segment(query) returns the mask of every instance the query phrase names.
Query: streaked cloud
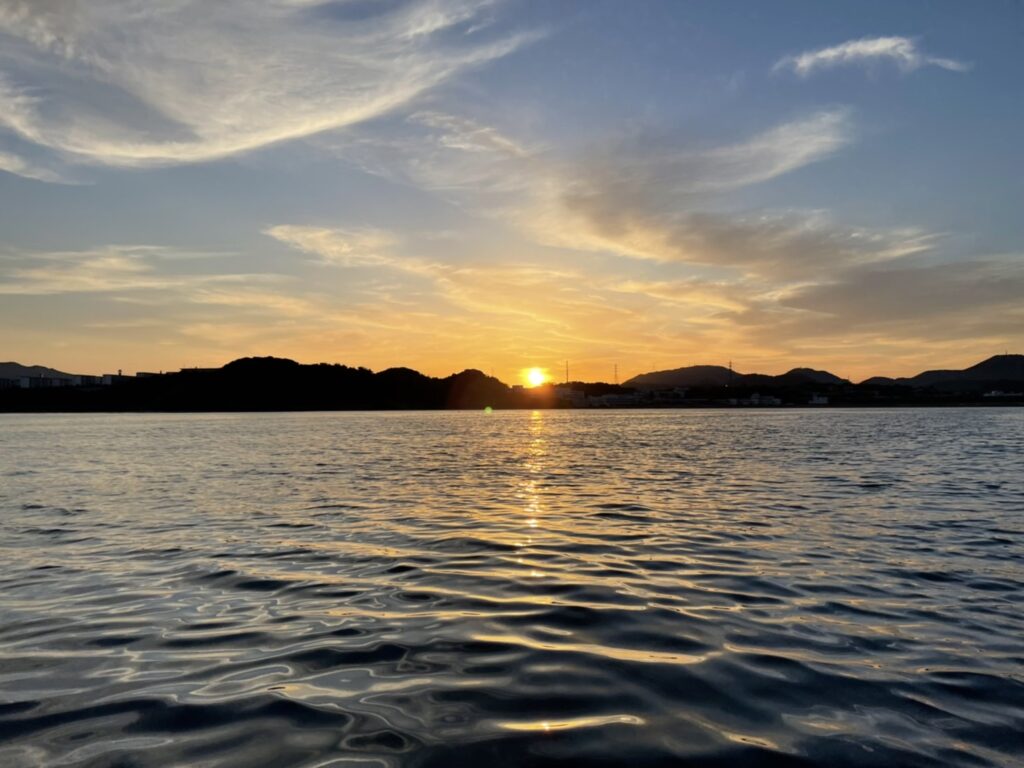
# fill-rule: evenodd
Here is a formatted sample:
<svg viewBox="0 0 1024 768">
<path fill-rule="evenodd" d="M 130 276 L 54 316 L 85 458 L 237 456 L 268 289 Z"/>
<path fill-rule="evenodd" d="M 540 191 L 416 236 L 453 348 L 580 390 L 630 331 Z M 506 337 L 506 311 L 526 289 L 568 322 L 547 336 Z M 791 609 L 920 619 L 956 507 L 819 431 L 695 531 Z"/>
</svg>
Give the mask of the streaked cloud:
<svg viewBox="0 0 1024 768">
<path fill-rule="evenodd" d="M 946 328 L 912 319 L 929 316 L 927 295 L 962 306 L 966 323 L 973 300 L 1006 301 L 1007 291 L 994 296 L 992 285 L 1017 286 L 1016 272 L 997 279 L 989 266 L 946 272 L 929 264 L 937 236 L 911 228 L 883 231 L 844 224 L 826 210 L 716 210 L 712 204 L 738 190 L 767 182 L 824 160 L 848 146 L 854 135 L 848 111 L 830 109 L 787 122 L 735 142 L 711 145 L 635 136 L 562 158 L 537 141 L 517 140 L 495 126 L 442 112 L 419 112 L 374 138 L 372 126 L 348 137 L 343 153 L 365 159 L 381 175 L 415 184 L 505 228 L 517 243 L 499 255 L 484 246 L 475 256 L 456 233 L 432 250 L 416 233 L 340 223 L 274 225 L 263 233 L 308 258 L 291 259 L 294 275 L 206 274 L 161 268 L 173 252 L 148 246 L 40 256 L 5 273 L 8 291 L 25 295 L 107 292 L 133 302 L 170 301 L 178 307 L 165 332 L 178 339 L 205 339 L 211 351 L 300 354 L 330 338 L 365 365 L 394 357 L 438 374 L 435 345 L 443 339 L 448 365 L 486 365 L 486 361 L 570 356 L 595 375 L 624 353 L 657 361 L 667 348 L 701 362 L 700 349 L 725 349 L 746 359 L 791 358 L 843 338 L 846 350 L 877 348 L 877 336 L 897 332 L 923 346 L 951 337 Z M 888 290 L 917 281 L 930 287 L 924 292 Z M 461 251 L 458 257 L 446 255 L 448 245 Z"/>
<path fill-rule="evenodd" d="M 840 334 L 865 329 L 880 329 L 889 334 L 904 336 L 912 333 L 926 338 L 937 335 L 947 338 L 976 334 L 979 327 L 998 328 L 1004 333 L 1020 328 L 1024 322 L 1024 310 L 1019 301 L 1024 292 L 1024 259 L 1019 255 L 1000 258 L 991 257 L 951 263 L 908 264 L 903 262 L 867 266 L 841 272 L 831 279 L 800 287 L 782 300 L 785 305 L 812 313 L 819 325 L 817 332 Z M 815 332 L 807 327 L 802 332 Z"/>
<path fill-rule="evenodd" d="M 74 183 L 59 173 L 48 168 L 37 166 L 25 158 L 9 152 L 0 151 L 0 171 L 39 181 L 54 183 Z"/>
<path fill-rule="evenodd" d="M 539 214 L 532 217 L 548 242 L 570 247 L 610 252 L 636 258 L 771 273 L 774 278 L 807 273 L 834 266 L 840 261 L 878 258 L 890 245 L 877 237 L 839 224 L 823 211 L 782 210 L 720 211 L 712 206 L 730 192 L 763 183 L 826 159 L 852 142 L 853 132 L 847 110 L 829 110 L 785 123 L 740 142 L 716 146 L 689 146 L 671 141 L 633 140 L 587 156 L 558 170 L 555 182 L 542 187 L 558 206 L 540 205 L 539 210 L 556 211 L 551 215 Z"/>
<path fill-rule="evenodd" d="M 697 60 L 648 22 L 630 28 L 652 46 L 623 46 L 625 66 L 614 77 L 595 77 L 607 49 L 591 45 L 615 29 L 595 23 L 558 25 L 570 16 L 557 4 L 526 5 L 501 0 L 0 0 L 0 171 L 46 182 L 95 181 L 79 190 L 0 177 L 0 183 L 23 194 L 8 211 L 8 243 L 0 249 L 0 295 L 17 348 L 35 352 L 42 339 L 120 358 L 107 336 L 122 338 L 142 365 L 216 364 L 245 353 L 382 366 L 403 363 L 440 375 L 463 366 L 549 365 L 568 356 L 580 376 L 608 378 L 616 361 L 639 370 L 685 363 L 742 359 L 744 369 L 853 361 L 874 371 L 892 371 L 887 353 L 909 361 L 926 350 L 966 350 L 1020 338 L 1024 321 L 1014 300 L 1024 289 L 1018 255 L 992 257 L 984 248 L 1012 249 L 1013 231 L 972 194 L 996 210 L 1017 189 L 1007 178 L 984 189 L 937 183 L 919 196 L 915 174 L 932 155 L 912 157 L 921 131 L 947 111 L 944 92 L 900 103 L 900 131 L 896 144 L 881 136 L 876 90 L 828 91 L 828 102 L 808 103 L 816 89 L 767 88 L 754 99 L 729 90 L 720 73 L 740 73 L 749 96 L 763 47 L 751 45 L 749 57 L 720 46 Z M 970 65 L 934 56 L 916 38 L 876 36 L 795 54 L 776 62 L 776 70 L 806 77 L 839 66 L 964 70 Z M 923 179 L 976 146 L 966 120 L 921 143 L 921 153 L 943 147 Z M 100 172 L 99 167 L 142 169 L 220 159 L 299 139 L 302 144 L 264 153 L 240 167 L 133 173 Z M 1003 222 L 974 241 L 977 254 L 963 244 L 976 234 L 932 229 L 948 225 L 925 207 L 962 204 L 949 227 L 973 220 Z M 535 25 L 551 24 L 534 60 L 509 56 L 538 36 Z M 192 244 L 196 253 L 155 245 L 101 245 L 126 239 Z M 876 23 L 878 29 L 921 28 L 919 21 Z M 626 7 L 602 12 L 629 27 Z M 41 223 L 64 217 L 61 227 L 37 234 Z M 205 242 L 237 253 L 201 254 Z M 737 32 L 724 13 L 718 35 Z M 186 199 L 180 226 L 171 205 Z M 665 35 L 686 35 L 679 25 L 665 24 Z"/>
<path fill-rule="evenodd" d="M 933 320 L 942 315 L 961 317 L 979 343 L 988 332 L 969 320 L 982 307 L 1005 303 L 1021 276 L 1010 264 L 999 268 L 1006 290 L 997 290 L 996 269 L 985 260 L 948 271 L 937 253 L 942 235 L 911 226 L 881 229 L 847 223 L 829 210 L 743 209 L 718 205 L 738 191 L 773 180 L 828 159 L 853 143 L 856 133 L 848 109 L 830 109 L 808 114 L 731 143 L 710 144 L 647 132 L 561 158 L 541 142 L 516 140 L 500 129 L 475 120 L 436 113 L 407 122 L 408 133 L 351 136 L 341 152 L 379 175 L 415 184 L 477 214 L 488 216 L 535 247 L 554 248 L 539 281 L 524 283 L 522 293 L 498 269 L 461 268 L 394 255 L 386 266 L 429 275 L 440 295 L 476 313 L 521 311 L 536 320 L 530 333 L 586 349 L 594 356 L 610 355 L 624 340 L 613 334 L 602 344 L 586 337 L 590 322 L 607 328 L 610 308 L 624 311 L 614 324 L 634 335 L 635 355 L 656 357 L 661 349 L 726 349 L 754 359 L 796 358 L 812 354 L 827 360 L 839 339 L 846 354 L 870 356 L 888 336 L 889 348 L 911 356 L 956 336 Z M 349 248 L 348 235 L 327 230 L 307 231 L 290 242 L 325 254 Z M 567 252 L 576 252 L 587 266 L 558 270 L 551 267 L 570 262 Z M 588 302 L 605 306 L 604 320 Z M 998 331 L 1010 334 L 1012 326 L 1002 322 Z M 927 288 L 913 291 L 914 280 Z"/>
<path fill-rule="evenodd" d="M 495 175 L 512 194 L 489 199 L 478 192 L 492 188 L 484 181 L 472 197 L 456 196 L 466 205 L 493 205 L 492 213 L 524 234 L 546 245 L 654 261 L 733 271 L 735 280 L 742 275 L 756 275 L 773 282 L 810 279 L 848 265 L 885 261 L 929 249 L 932 235 L 911 227 L 883 231 L 845 224 L 827 211 L 798 209 L 722 210 L 718 204 L 737 191 L 770 181 L 828 159 L 853 143 L 855 132 L 848 109 L 832 109 L 812 113 L 732 143 L 717 145 L 662 136 L 636 135 L 568 159 L 556 160 L 542 150 L 522 157 L 495 151 L 488 160 L 473 158 L 470 172 L 475 180 Z M 442 164 L 437 175 L 420 165 L 416 169 L 428 185 L 437 182 L 444 195 L 460 188 L 449 176 L 463 164 L 456 160 Z"/>
<path fill-rule="evenodd" d="M 593 151 L 569 173 L 579 176 L 570 183 L 584 187 L 591 185 L 613 190 L 618 197 L 633 199 L 638 195 L 648 200 L 661 199 L 665 207 L 674 207 L 683 199 L 692 205 L 695 197 L 724 192 L 767 181 L 827 158 L 852 142 L 853 134 L 849 111 L 845 109 L 830 109 L 816 112 L 779 125 L 738 142 L 716 145 L 693 140 L 643 135 L 612 143 L 602 151 Z"/>
<path fill-rule="evenodd" d="M 775 71 L 789 69 L 801 76 L 807 76 L 817 70 L 828 69 L 846 65 L 867 64 L 882 61 L 892 62 L 904 71 L 912 71 L 925 66 L 935 66 L 952 71 L 963 72 L 971 68 L 970 64 L 952 59 L 931 56 L 920 50 L 915 39 L 899 36 L 854 39 L 837 45 L 782 58 L 774 66 Z"/>
<path fill-rule="evenodd" d="M 434 111 L 422 111 L 409 116 L 409 120 L 436 130 L 439 144 L 444 147 L 476 153 L 493 152 L 502 155 L 519 158 L 524 158 L 530 156 L 530 149 L 505 135 L 493 127 L 465 118 Z"/>
<path fill-rule="evenodd" d="M 533 241 L 547 246 L 601 252 L 647 260 L 722 267 L 797 272 L 825 269 L 837 262 L 872 260 L 916 248 L 920 233 L 908 231 L 884 235 L 841 225 L 821 211 L 756 211 L 725 213 L 707 208 L 735 191 L 772 180 L 827 159 L 854 142 L 855 131 L 849 109 L 835 108 L 813 112 L 734 142 L 717 144 L 648 133 L 632 135 L 562 158 L 539 142 L 515 140 L 499 129 L 468 118 L 434 113 L 407 121 L 404 132 L 392 126 L 377 132 L 375 124 L 332 145 L 340 155 L 356 162 L 372 173 L 418 186 L 475 213 L 486 215 Z"/>
<path fill-rule="evenodd" d="M 166 291 L 215 284 L 265 283 L 282 279 L 281 275 L 184 272 L 167 269 L 166 262 L 210 256 L 147 245 L 114 245 L 81 251 L 39 252 L 10 250 L 0 255 L 0 294 L 34 296 L 70 294 Z"/>
<path fill-rule="evenodd" d="M 267 229 L 264 234 L 306 253 L 318 256 L 324 263 L 345 266 L 387 265 L 393 261 L 390 251 L 396 240 L 391 234 L 380 230 L 332 228 L 286 225 L 279 225 Z"/>
<path fill-rule="evenodd" d="M 572 271 L 534 263 L 509 263 L 481 261 L 468 264 L 456 264 L 406 253 L 412 247 L 395 236 L 380 231 L 355 233 L 348 229 L 310 226 L 280 225 L 268 229 L 265 234 L 305 253 L 318 257 L 323 263 L 343 267 L 381 267 L 425 279 L 432 285 L 436 296 L 462 309 L 489 314 L 527 315 L 545 323 L 545 312 L 539 311 L 550 298 L 553 286 L 564 280 L 579 282 L 579 275 Z"/>
<path fill-rule="evenodd" d="M 493 3 L 486 0 L 422 0 L 367 8 L 357 15 L 349 4 L 269 0 L 257 4 L 246 0 L 179 0 L 171 4 L 136 0 L 3 0 L 0 4 L 0 126 L 19 139 L 55 152 L 72 161 L 121 166 L 182 163 L 214 159 L 359 123 L 404 106 L 467 69 L 504 56 L 535 36 L 529 31 L 497 32 L 484 22 Z"/>
</svg>

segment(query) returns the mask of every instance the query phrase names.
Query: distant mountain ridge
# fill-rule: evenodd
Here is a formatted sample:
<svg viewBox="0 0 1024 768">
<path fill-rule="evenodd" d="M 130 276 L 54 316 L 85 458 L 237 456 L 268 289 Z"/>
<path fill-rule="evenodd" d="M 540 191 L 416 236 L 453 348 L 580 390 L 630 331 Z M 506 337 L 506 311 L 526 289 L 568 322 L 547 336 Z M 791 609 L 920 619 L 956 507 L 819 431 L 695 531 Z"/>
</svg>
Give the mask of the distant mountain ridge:
<svg viewBox="0 0 1024 768">
<path fill-rule="evenodd" d="M 156 397 L 156 401 L 210 407 L 216 401 L 224 408 L 237 405 L 240 390 L 271 388 L 279 392 L 292 389 L 320 390 L 319 402 L 334 402 L 338 399 L 328 393 L 332 386 L 350 391 L 345 401 L 375 407 L 417 407 L 469 407 L 478 403 L 500 404 L 508 399 L 509 386 L 476 370 L 467 370 L 438 380 L 408 368 L 396 367 L 377 372 L 331 364 L 302 365 L 294 361 L 278 358 L 244 358 L 230 362 L 220 369 L 183 369 L 180 373 L 140 378 L 133 393 Z M 962 370 L 929 370 L 907 378 L 872 377 L 856 384 L 827 371 L 798 366 L 780 375 L 744 374 L 723 366 L 701 365 L 644 373 L 626 380 L 622 386 L 642 391 L 670 390 L 675 388 L 718 389 L 729 387 L 797 392 L 870 390 L 891 392 L 886 397 L 896 397 L 901 390 L 953 393 L 1024 392 L 1024 354 L 999 354 Z M 0 379 L 15 380 L 25 377 L 75 379 L 75 375 L 44 366 L 4 362 L 0 364 Z M 256 399 L 263 403 L 281 398 L 268 396 Z"/>
<path fill-rule="evenodd" d="M 391 368 L 376 373 L 368 369 L 325 363 L 306 365 L 285 358 L 251 357 L 234 360 L 220 368 L 183 369 L 179 372 L 138 377 L 119 377 L 109 386 L 6 389 L 1 392 L 11 410 L 108 411 L 226 411 L 423 409 L 509 407 L 518 404 L 510 387 L 473 368 L 442 378 L 433 378 L 407 368 Z"/>
<path fill-rule="evenodd" d="M 861 383 L 866 385 L 885 386 L 931 387 L 944 390 L 998 388 L 999 386 L 1024 384 L 1024 355 L 1016 354 L 995 355 L 963 370 L 949 370 L 941 369 L 925 371 L 912 377 L 902 378 L 873 377 Z"/>
<path fill-rule="evenodd" d="M 35 377 L 64 378 L 69 379 L 74 377 L 74 374 L 65 373 L 48 367 L 35 365 L 31 366 L 27 366 L 14 362 L 2 362 L 0 365 L 0 378 L 13 379 L 18 379 L 22 377 Z"/>
<path fill-rule="evenodd" d="M 677 387 L 697 387 L 750 386 L 773 387 L 814 385 L 829 386 L 845 385 L 852 383 L 829 372 L 807 368 L 795 368 L 781 375 L 743 374 L 722 366 L 699 365 L 640 374 L 624 382 L 624 386 L 642 389 L 669 389 Z M 868 386 L 906 386 L 918 388 L 929 387 L 946 391 L 996 389 L 1010 385 L 1024 386 L 1024 355 L 1016 354 L 995 355 L 964 370 L 929 370 L 908 378 L 872 377 L 859 383 Z"/>
<path fill-rule="evenodd" d="M 668 389 L 678 387 L 768 386 L 788 386 L 812 384 L 825 385 L 849 384 L 850 382 L 829 372 L 807 368 L 795 368 L 783 374 L 775 376 L 763 374 L 743 374 L 722 366 L 714 366 L 700 365 L 647 373 L 633 377 L 624 382 L 624 386 L 642 389 Z"/>
</svg>

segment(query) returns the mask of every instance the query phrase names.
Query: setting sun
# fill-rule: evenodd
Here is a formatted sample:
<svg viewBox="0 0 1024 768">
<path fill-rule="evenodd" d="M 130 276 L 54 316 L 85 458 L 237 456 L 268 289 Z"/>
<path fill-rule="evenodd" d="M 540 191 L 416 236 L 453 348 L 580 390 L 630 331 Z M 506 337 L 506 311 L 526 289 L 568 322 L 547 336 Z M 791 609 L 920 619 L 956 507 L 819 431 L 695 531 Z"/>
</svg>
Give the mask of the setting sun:
<svg viewBox="0 0 1024 768">
<path fill-rule="evenodd" d="M 525 370 L 523 376 L 527 384 L 531 387 L 536 387 L 545 383 L 548 377 L 542 369 L 534 367 Z"/>
</svg>

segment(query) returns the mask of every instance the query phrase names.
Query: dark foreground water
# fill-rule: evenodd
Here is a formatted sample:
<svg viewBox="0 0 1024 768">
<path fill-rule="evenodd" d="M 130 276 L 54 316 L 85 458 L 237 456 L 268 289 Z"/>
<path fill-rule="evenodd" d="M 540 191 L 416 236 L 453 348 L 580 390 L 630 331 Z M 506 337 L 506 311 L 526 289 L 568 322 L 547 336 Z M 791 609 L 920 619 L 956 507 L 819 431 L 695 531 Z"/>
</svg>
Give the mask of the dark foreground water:
<svg viewBox="0 0 1024 768">
<path fill-rule="evenodd" d="M 1024 761 L 1024 410 L 617 412 L 0 416 L 0 766 L 496 766 L 555 764 L 650 766 L 1015 766 Z"/>
</svg>

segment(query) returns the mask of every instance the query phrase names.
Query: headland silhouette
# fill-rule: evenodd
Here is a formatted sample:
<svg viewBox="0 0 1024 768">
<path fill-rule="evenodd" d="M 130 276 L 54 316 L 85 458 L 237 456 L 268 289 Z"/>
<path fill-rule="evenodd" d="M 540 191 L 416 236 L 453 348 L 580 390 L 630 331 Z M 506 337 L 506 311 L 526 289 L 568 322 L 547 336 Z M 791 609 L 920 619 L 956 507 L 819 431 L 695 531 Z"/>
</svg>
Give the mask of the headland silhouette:
<svg viewBox="0 0 1024 768">
<path fill-rule="evenodd" d="M 964 370 L 930 370 L 909 378 L 872 377 L 857 384 L 825 371 L 797 367 L 781 375 L 744 374 L 723 366 L 695 366 L 640 374 L 620 384 L 574 381 L 532 387 L 512 386 L 472 368 L 443 378 L 430 377 L 409 368 L 397 367 L 375 372 L 367 368 L 325 363 L 306 365 L 287 359 L 270 357 L 241 358 L 216 369 L 190 368 L 171 373 L 126 375 L 78 376 L 39 366 L 0 363 L 0 412 L 58 411 L 222 411 L 458 409 L 658 407 L 730 407 L 935 405 L 997 405 L 1024 404 L 1024 355 L 997 355 Z"/>
</svg>

